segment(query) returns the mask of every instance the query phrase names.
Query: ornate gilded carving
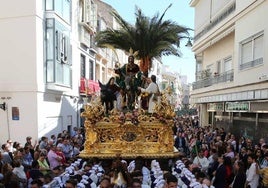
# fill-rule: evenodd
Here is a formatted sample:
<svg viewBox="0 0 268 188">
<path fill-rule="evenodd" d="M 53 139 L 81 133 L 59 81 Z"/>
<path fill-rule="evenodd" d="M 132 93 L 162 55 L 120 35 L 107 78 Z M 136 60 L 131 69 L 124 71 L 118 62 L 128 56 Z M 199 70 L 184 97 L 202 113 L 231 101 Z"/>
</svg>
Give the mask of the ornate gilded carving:
<svg viewBox="0 0 268 188">
<path fill-rule="evenodd" d="M 115 110 L 111 111 L 109 117 L 105 117 L 104 108 L 100 105 L 100 101 L 94 101 L 87 105 L 82 115 L 82 116 L 86 118 L 85 124 L 86 132 L 86 138 L 84 150 L 80 154 L 81 157 L 89 157 L 112 158 L 117 156 L 118 154 L 126 158 L 133 158 L 137 156 L 141 156 L 149 158 L 154 157 L 154 158 L 161 157 L 173 157 L 178 155 L 178 153 L 174 151 L 174 143 L 172 127 L 173 125 L 173 118 L 175 114 L 173 108 L 167 100 L 166 93 L 163 93 L 161 101 L 156 105 L 154 114 L 147 114 L 144 110 L 138 109 L 128 113 L 119 112 Z"/>
</svg>

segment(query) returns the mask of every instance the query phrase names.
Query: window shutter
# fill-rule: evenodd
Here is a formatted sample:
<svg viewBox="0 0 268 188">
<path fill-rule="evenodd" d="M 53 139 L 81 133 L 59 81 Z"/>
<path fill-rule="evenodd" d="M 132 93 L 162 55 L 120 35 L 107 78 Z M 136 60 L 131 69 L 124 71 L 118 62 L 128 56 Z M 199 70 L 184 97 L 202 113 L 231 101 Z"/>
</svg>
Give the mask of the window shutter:
<svg viewBox="0 0 268 188">
<path fill-rule="evenodd" d="M 263 35 L 260 36 L 256 38 L 255 37 L 254 44 L 254 55 L 253 59 L 255 60 L 259 59 L 263 57 Z"/>
<path fill-rule="evenodd" d="M 230 57 L 231 58 L 226 58 L 224 61 L 224 71 L 226 72 L 232 70 L 232 58 Z"/>
<path fill-rule="evenodd" d="M 241 64 L 247 63 L 253 60 L 252 57 L 252 43 L 250 40 L 249 42 L 242 44 L 242 51 Z"/>
</svg>

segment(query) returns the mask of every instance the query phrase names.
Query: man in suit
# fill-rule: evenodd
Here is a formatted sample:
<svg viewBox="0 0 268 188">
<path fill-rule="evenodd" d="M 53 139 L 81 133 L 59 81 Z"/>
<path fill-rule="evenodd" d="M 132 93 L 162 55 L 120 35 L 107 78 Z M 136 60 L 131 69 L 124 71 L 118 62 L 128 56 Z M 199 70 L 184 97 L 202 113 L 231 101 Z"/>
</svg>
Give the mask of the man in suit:
<svg viewBox="0 0 268 188">
<path fill-rule="evenodd" d="M 178 131 L 176 136 L 174 145 L 178 150 L 184 152 L 185 154 L 186 150 L 186 141 L 183 135 L 182 136 L 182 132 Z"/>
<path fill-rule="evenodd" d="M 213 186 L 216 188 L 225 188 L 227 186 L 226 183 L 226 169 L 224 165 L 224 156 L 220 156 L 219 158 L 218 156 L 218 160 L 219 164 L 218 167 L 214 173 L 215 174 L 214 177 L 214 181 Z"/>
</svg>

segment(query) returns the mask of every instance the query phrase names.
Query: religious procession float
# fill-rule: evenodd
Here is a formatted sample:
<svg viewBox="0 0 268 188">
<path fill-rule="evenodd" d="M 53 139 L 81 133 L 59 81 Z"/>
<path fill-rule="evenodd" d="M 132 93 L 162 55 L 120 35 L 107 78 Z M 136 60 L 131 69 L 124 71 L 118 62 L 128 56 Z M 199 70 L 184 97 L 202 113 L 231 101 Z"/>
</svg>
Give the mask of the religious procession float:
<svg viewBox="0 0 268 188">
<path fill-rule="evenodd" d="M 167 90 L 162 92 L 154 109 L 154 113 L 150 114 L 141 108 L 137 108 L 123 112 L 118 111 L 114 109 L 110 111 L 109 115 L 105 114 L 105 109 L 100 99 L 95 100 L 85 106 L 85 111 L 81 114 L 85 119 L 86 140 L 84 144 L 84 150 L 80 153 L 80 157 L 87 158 L 97 157 L 103 159 L 110 159 L 118 157 L 132 159 L 140 156 L 144 158 L 173 158 L 178 156 L 179 152 L 174 149 L 174 143 L 172 127 L 173 125 L 173 119 L 175 116 L 174 107 L 168 102 L 169 91 Z"/>
</svg>

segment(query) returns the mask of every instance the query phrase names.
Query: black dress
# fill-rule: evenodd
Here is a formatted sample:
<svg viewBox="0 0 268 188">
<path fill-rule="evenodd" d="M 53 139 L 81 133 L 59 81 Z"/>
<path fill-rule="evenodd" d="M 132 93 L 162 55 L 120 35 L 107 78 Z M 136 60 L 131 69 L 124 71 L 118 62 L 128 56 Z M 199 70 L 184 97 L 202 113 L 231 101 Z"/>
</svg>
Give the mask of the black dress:
<svg viewBox="0 0 268 188">
<path fill-rule="evenodd" d="M 214 181 L 213 186 L 216 188 L 225 188 L 227 184 L 226 183 L 226 169 L 224 165 L 223 164 L 219 164 L 221 165 L 217 168 Z"/>
<path fill-rule="evenodd" d="M 235 176 L 233 184 L 233 186 L 231 187 L 236 188 L 244 188 L 244 187 L 246 180 L 246 173 L 242 172 L 240 172 Z"/>
</svg>

